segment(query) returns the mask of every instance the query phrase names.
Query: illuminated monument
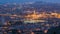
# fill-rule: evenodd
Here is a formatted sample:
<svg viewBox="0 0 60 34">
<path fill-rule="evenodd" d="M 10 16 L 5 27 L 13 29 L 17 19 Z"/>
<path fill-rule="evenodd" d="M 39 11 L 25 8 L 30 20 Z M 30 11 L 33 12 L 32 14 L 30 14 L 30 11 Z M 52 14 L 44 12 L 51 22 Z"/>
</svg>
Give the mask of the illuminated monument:
<svg viewBox="0 0 60 34">
<path fill-rule="evenodd" d="M 47 22 L 44 20 L 40 19 L 41 16 L 43 16 L 37 13 L 36 13 L 35 9 L 32 14 L 29 14 L 25 16 L 24 23 L 34 23 L 43 22 Z"/>
</svg>

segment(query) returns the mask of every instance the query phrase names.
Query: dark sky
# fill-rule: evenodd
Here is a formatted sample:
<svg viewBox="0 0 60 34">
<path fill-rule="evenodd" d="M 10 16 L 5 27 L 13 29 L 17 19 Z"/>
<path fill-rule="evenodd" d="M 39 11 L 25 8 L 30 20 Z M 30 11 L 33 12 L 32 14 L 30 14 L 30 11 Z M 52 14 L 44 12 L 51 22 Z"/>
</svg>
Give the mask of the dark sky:
<svg viewBox="0 0 60 34">
<path fill-rule="evenodd" d="M 0 0 L 0 3 L 8 3 L 6 2 L 13 3 L 17 3 L 28 2 L 32 2 L 39 1 L 50 2 L 56 3 L 60 3 L 60 0 Z"/>
</svg>

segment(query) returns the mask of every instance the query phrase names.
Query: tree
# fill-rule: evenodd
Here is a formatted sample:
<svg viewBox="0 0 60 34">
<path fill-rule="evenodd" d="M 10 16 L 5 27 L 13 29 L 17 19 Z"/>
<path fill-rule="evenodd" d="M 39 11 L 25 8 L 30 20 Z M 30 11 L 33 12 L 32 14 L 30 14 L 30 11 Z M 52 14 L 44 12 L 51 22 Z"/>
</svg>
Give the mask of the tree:
<svg viewBox="0 0 60 34">
<path fill-rule="evenodd" d="M 56 27 L 54 27 L 48 30 L 47 34 L 60 34 L 60 26 Z"/>
</svg>

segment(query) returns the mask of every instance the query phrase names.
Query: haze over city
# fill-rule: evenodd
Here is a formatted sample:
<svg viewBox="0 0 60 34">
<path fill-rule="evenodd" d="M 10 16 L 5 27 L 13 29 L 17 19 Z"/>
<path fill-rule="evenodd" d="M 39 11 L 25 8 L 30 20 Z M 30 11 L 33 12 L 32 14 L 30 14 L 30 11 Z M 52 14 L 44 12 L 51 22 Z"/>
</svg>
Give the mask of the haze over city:
<svg viewBox="0 0 60 34">
<path fill-rule="evenodd" d="M 57 3 L 60 3 L 60 0 L 0 0 L 0 4 L 7 3 L 19 3 L 30 2 L 42 1 L 45 2 Z"/>
</svg>

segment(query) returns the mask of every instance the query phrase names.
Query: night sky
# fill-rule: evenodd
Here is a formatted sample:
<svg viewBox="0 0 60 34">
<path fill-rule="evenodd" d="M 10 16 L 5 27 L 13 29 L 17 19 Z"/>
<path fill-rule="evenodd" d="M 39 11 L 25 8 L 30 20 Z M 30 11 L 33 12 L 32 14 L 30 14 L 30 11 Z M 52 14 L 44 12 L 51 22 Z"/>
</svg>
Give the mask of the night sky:
<svg viewBox="0 0 60 34">
<path fill-rule="evenodd" d="M 60 3 L 60 0 L 0 0 L 0 3 L 8 3 L 6 2 L 13 3 L 18 3 L 29 2 L 34 2 L 39 1 L 50 2 L 56 3 Z"/>
</svg>

